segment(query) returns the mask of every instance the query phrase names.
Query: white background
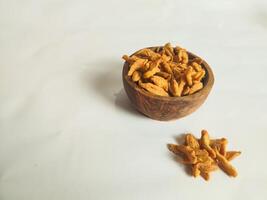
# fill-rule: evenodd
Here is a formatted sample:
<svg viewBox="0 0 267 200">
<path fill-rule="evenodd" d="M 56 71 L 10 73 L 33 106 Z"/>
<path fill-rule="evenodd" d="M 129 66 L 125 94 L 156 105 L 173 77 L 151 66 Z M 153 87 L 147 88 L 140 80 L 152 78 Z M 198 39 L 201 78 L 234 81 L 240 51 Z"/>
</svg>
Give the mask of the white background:
<svg viewBox="0 0 267 200">
<path fill-rule="evenodd" d="M 222 200 L 241 199 L 246 200 L 253 199 L 262 200 L 267 198 L 267 163 L 266 159 L 267 121 L 267 2 L 258 0 L 191 1 L 185 0 L 116 1 L 60 0 L 0 0 L 0 200 L 74 200 L 96 200 L 189 199 Z M 131 106 L 124 92 L 121 79 L 122 61 L 121 56 L 147 46 L 160 45 L 168 42 L 180 45 L 202 57 L 211 65 L 216 79 L 212 92 L 203 106 L 193 114 L 180 120 L 168 122 L 154 121 L 139 114 Z M 166 143 L 173 143 L 180 134 L 189 131 L 199 135 L 202 128 L 208 129 L 212 137 L 226 137 L 229 141 L 229 149 L 242 151 L 242 156 L 234 160 L 233 164 L 239 171 L 238 178 L 230 178 L 220 171 L 213 173 L 210 181 L 206 182 L 199 178 L 195 179 L 187 175 L 181 165 L 174 161 L 171 154 L 166 147 Z"/>
</svg>

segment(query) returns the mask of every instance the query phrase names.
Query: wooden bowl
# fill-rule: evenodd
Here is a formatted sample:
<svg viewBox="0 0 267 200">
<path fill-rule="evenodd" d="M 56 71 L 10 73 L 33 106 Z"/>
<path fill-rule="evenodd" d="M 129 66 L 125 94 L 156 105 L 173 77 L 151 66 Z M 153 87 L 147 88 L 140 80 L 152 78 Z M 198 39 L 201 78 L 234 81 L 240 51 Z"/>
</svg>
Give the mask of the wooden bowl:
<svg viewBox="0 0 267 200">
<path fill-rule="evenodd" d="M 184 117 L 192 113 L 198 109 L 203 103 L 206 99 L 214 83 L 214 78 L 213 73 L 209 65 L 203 60 L 202 66 L 205 70 L 206 74 L 203 80 L 203 88 L 197 92 L 193 94 L 185 96 L 179 97 L 165 97 L 154 95 L 148 92 L 140 87 L 127 75 L 129 69 L 129 65 L 126 61 L 123 67 L 122 76 L 124 88 L 131 102 L 136 109 L 143 114 L 151 118 L 156 120 L 165 121 L 177 119 Z M 197 56 L 189 52 L 188 51 L 189 59 L 195 58 L 199 56 Z"/>
</svg>

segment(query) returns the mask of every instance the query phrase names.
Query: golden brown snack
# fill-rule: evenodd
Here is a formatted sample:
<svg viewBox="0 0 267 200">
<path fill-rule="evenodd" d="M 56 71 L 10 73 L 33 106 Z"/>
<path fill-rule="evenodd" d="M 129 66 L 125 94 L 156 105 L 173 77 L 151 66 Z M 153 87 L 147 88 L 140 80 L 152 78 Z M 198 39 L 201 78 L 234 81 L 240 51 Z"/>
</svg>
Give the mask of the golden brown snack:
<svg viewBox="0 0 267 200">
<path fill-rule="evenodd" d="M 184 145 L 180 145 L 170 144 L 168 146 L 169 150 L 177 155 L 183 157 L 181 163 L 188 165 L 191 169 L 192 176 L 196 177 L 200 175 L 203 179 L 208 180 L 210 179 L 210 173 L 216 170 L 220 167 L 224 172 L 230 176 L 236 177 L 237 173 L 236 169 L 228 162 L 242 153 L 238 151 L 226 151 L 226 145 L 228 142 L 226 138 L 214 139 L 210 140 L 207 130 L 202 130 L 200 139 L 195 138 L 191 133 L 185 135 L 185 140 Z M 225 157 L 223 154 L 225 151 Z"/>
<path fill-rule="evenodd" d="M 175 47 L 175 50 L 178 57 L 178 62 L 183 63 L 185 62 L 183 62 L 184 58 L 185 54 L 184 55 L 185 49 L 179 47 Z"/>
<path fill-rule="evenodd" d="M 179 85 L 178 84 L 177 96 L 181 96 L 182 94 L 182 92 L 186 83 L 185 82 L 183 79 L 181 79 Z"/>
<path fill-rule="evenodd" d="M 191 63 L 191 65 L 194 69 L 194 70 L 198 72 L 202 71 L 201 65 L 194 61 Z"/>
<path fill-rule="evenodd" d="M 192 94 L 198 91 L 203 88 L 203 83 L 201 82 L 197 82 L 199 83 L 194 83 L 194 84 L 191 88 L 189 92 L 189 94 Z"/>
<path fill-rule="evenodd" d="M 164 96 L 169 96 L 167 92 L 163 89 L 162 88 L 151 83 L 142 83 L 139 79 L 139 83 L 138 81 L 139 86 L 151 93 L 155 95 Z"/>
<path fill-rule="evenodd" d="M 172 57 L 169 56 L 165 54 L 161 55 L 161 61 L 164 62 L 169 63 L 167 62 L 171 61 Z"/>
<path fill-rule="evenodd" d="M 144 73 L 143 76 L 146 80 L 147 79 L 151 77 L 155 74 L 161 71 L 160 70 L 158 67 L 154 67 L 156 68 L 153 68 Z"/>
<path fill-rule="evenodd" d="M 145 78 L 149 78 L 158 72 L 160 72 L 159 66 L 160 62 L 159 58 L 158 60 L 151 61 L 151 63 L 148 71 L 143 74 L 144 79 Z"/>
<path fill-rule="evenodd" d="M 156 75 L 160 76 L 169 81 L 171 77 L 172 76 L 168 73 L 160 71 L 161 72 L 156 73 Z"/>
<path fill-rule="evenodd" d="M 178 89 L 179 91 L 179 86 L 176 80 L 172 77 L 169 84 L 169 89 L 170 93 L 174 96 L 179 96 L 179 93 Z"/>
<path fill-rule="evenodd" d="M 196 159 L 195 153 L 191 147 L 183 145 L 178 145 L 168 144 L 168 146 L 169 150 L 178 155 L 181 154 L 183 155 L 185 160 L 184 161 L 189 163 L 192 164 L 196 163 L 197 161 L 197 157 Z"/>
<path fill-rule="evenodd" d="M 170 43 L 166 43 L 164 46 L 164 49 L 167 50 L 168 50 L 171 55 L 175 55 L 174 52 L 174 51 Z"/>
<path fill-rule="evenodd" d="M 183 58 L 182 63 L 187 64 L 189 60 L 188 55 L 186 51 L 187 50 L 183 50 L 182 55 L 182 60 Z"/>
<path fill-rule="evenodd" d="M 161 64 L 161 69 L 162 67 L 163 72 L 165 72 L 171 75 L 173 73 L 171 68 L 169 64 L 165 61 L 164 60 Z"/>
<path fill-rule="evenodd" d="M 217 157 L 216 156 L 216 153 L 215 152 L 210 146 L 210 141 L 208 132 L 206 130 L 202 130 L 201 135 L 201 146 L 208 151 L 209 155 L 213 158 Z"/>
<path fill-rule="evenodd" d="M 133 55 L 133 56 L 130 57 L 126 55 L 123 55 L 122 58 L 130 64 L 134 63 L 135 61 L 139 59 L 138 57 Z"/>
<path fill-rule="evenodd" d="M 223 155 L 221 155 L 217 149 L 215 149 L 216 155 L 216 159 L 218 160 L 218 164 L 221 169 L 230 176 L 236 177 L 238 174 L 236 170 L 228 161 Z"/>
<path fill-rule="evenodd" d="M 183 96 L 189 94 L 190 89 L 187 85 L 185 88 L 184 86 L 184 89 L 182 93 Z"/>
<path fill-rule="evenodd" d="M 176 66 L 175 66 L 173 67 L 172 68 L 173 76 L 175 79 L 175 80 L 179 82 L 183 77 L 184 76 L 182 70 L 180 69 Z"/>
<path fill-rule="evenodd" d="M 186 134 L 185 139 L 185 145 L 189 146 L 194 149 L 199 149 L 200 147 L 200 146 L 197 140 L 194 135 L 190 134 L 192 133 L 187 133 L 189 134 Z"/>
<path fill-rule="evenodd" d="M 133 75 L 132 76 L 132 80 L 135 82 L 139 81 L 141 78 L 141 73 L 138 71 L 134 71 Z"/>
<path fill-rule="evenodd" d="M 136 53 L 134 54 L 137 56 L 142 58 L 146 58 L 152 61 L 156 60 L 160 58 L 160 54 L 159 56 L 157 53 L 150 49 L 142 49 Z"/>
<path fill-rule="evenodd" d="M 191 66 L 190 66 L 187 71 L 186 73 L 186 77 L 187 83 L 190 87 L 191 86 L 193 85 L 193 81 L 192 76 L 193 70 Z"/>
<path fill-rule="evenodd" d="M 201 175 L 207 182 L 210 178 L 210 174 L 206 172 L 201 172 L 200 176 Z"/>
<path fill-rule="evenodd" d="M 199 176 L 201 172 L 200 172 L 198 164 L 194 164 L 196 165 L 192 165 L 191 169 L 192 167 L 192 176 L 197 177 Z"/>
<path fill-rule="evenodd" d="M 174 52 L 172 47 L 170 43 L 166 43 L 168 44 L 165 44 L 163 48 L 165 53 L 170 59 L 168 60 L 172 61 L 173 60 Z"/>
<path fill-rule="evenodd" d="M 197 157 L 198 162 L 203 162 L 201 163 L 206 162 L 210 161 L 209 153 L 204 149 L 195 149 L 195 153 Z"/>
<path fill-rule="evenodd" d="M 147 61 L 146 59 L 139 59 L 135 61 L 134 62 L 131 66 L 129 71 L 128 72 L 128 76 L 131 76 L 133 73 L 135 71 L 145 66 L 145 65 Z"/>
<path fill-rule="evenodd" d="M 209 170 L 210 172 L 215 171 L 219 168 L 217 162 L 213 160 L 213 162 L 212 162 L 210 167 Z"/>
<path fill-rule="evenodd" d="M 215 149 L 216 148 L 219 152 L 221 148 L 221 139 L 210 139 L 210 145 L 212 149 Z"/>
<path fill-rule="evenodd" d="M 198 72 L 194 75 L 193 79 L 199 82 L 200 82 L 201 78 L 202 80 L 205 75 L 205 70 L 202 69 L 202 70 Z"/>
<path fill-rule="evenodd" d="M 228 143 L 227 139 L 226 138 L 222 138 L 221 141 L 221 147 L 219 152 L 224 156 L 226 155 L 226 147 Z"/>
<path fill-rule="evenodd" d="M 228 142 L 226 138 L 220 138 L 222 139 L 210 140 L 210 145 L 212 148 L 213 149 L 217 149 L 221 154 L 225 156 L 226 154 L 226 147 Z"/>
<path fill-rule="evenodd" d="M 150 80 L 156 85 L 162 88 L 166 91 L 168 91 L 168 81 L 165 79 L 159 76 L 155 75 L 151 77 Z"/>
<path fill-rule="evenodd" d="M 166 79 L 169 85 L 166 91 L 170 96 L 178 97 L 192 94 L 198 91 L 203 88 L 203 80 L 205 76 L 205 71 L 201 64 L 202 60 L 199 58 L 195 58 L 190 60 L 187 51 L 181 47 L 177 47 L 173 48 L 169 42 L 162 47 L 157 47 L 142 49 L 137 52 L 131 56 L 124 55 L 123 58 L 129 65 L 128 77 L 129 75 L 135 83 L 140 80 L 143 82 L 150 82 L 154 84 L 158 85 L 158 81 L 155 82 L 154 78 L 150 79 L 155 75 L 160 76 Z M 164 89 L 166 89 L 166 85 L 164 82 Z M 172 80 L 172 76 L 176 81 Z"/>
<path fill-rule="evenodd" d="M 193 59 L 192 62 L 197 62 L 195 63 L 202 64 L 203 62 L 203 60 L 201 58 L 197 57 Z"/>
<path fill-rule="evenodd" d="M 225 156 L 228 161 L 230 161 L 239 156 L 241 153 L 240 151 L 230 151 L 226 152 L 226 155 Z"/>
</svg>

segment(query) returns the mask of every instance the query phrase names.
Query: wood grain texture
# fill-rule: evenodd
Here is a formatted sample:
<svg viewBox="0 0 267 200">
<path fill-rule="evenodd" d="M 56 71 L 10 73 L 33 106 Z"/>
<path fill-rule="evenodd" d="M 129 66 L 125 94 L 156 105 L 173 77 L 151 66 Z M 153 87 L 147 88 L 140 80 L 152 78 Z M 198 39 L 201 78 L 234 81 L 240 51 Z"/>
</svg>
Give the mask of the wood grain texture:
<svg viewBox="0 0 267 200">
<path fill-rule="evenodd" d="M 205 69 L 206 73 L 205 77 L 203 81 L 204 87 L 199 91 L 193 94 L 187 96 L 177 97 L 165 97 L 154 95 L 148 92 L 141 88 L 135 83 L 131 79 L 127 74 L 129 67 L 129 63 L 125 62 L 123 67 L 122 76 L 124 88 L 131 102 L 136 109 L 143 114 L 151 118 L 156 120 L 165 121 L 177 119 L 184 117 L 192 113 L 198 109 L 202 105 L 206 99 L 214 83 L 214 78 L 213 73 L 209 65 L 203 60 L 202 67 Z M 187 51 L 190 59 L 197 57 L 197 56 Z"/>
</svg>

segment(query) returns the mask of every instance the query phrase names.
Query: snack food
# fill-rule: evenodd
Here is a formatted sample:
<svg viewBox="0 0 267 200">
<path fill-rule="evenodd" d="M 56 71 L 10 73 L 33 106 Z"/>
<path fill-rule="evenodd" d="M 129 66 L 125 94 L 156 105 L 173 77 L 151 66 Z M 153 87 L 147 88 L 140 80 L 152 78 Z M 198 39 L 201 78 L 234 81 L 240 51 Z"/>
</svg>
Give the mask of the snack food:
<svg viewBox="0 0 267 200">
<path fill-rule="evenodd" d="M 181 156 L 182 160 L 181 163 L 188 165 L 191 169 L 192 176 L 196 177 L 201 176 L 206 180 L 210 180 L 210 172 L 214 171 L 220 168 L 228 175 L 232 177 L 236 177 L 238 175 L 237 171 L 229 162 L 242 153 L 239 151 L 226 151 L 226 146 L 228 142 L 226 138 L 216 139 L 210 139 L 207 130 L 201 130 L 201 139 L 197 139 L 193 134 L 189 133 L 185 135 L 185 140 L 184 144 L 179 145 L 173 144 L 168 144 L 168 149 L 176 155 Z"/>
<path fill-rule="evenodd" d="M 122 57 L 129 65 L 128 77 L 131 77 L 132 81 L 139 85 L 143 89 L 155 95 L 164 96 L 173 96 L 178 97 L 192 94 L 202 89 L 203 87 L 203 80 L 206 73 L 204 69 L 201 64 L 202 60 L 199 58 L 190 59 L 186 50 L 178 46 L 173 48 L 169 42 L 162 47 L 141 49 L 130 57 L 126 55 Z"/>
</svg>

